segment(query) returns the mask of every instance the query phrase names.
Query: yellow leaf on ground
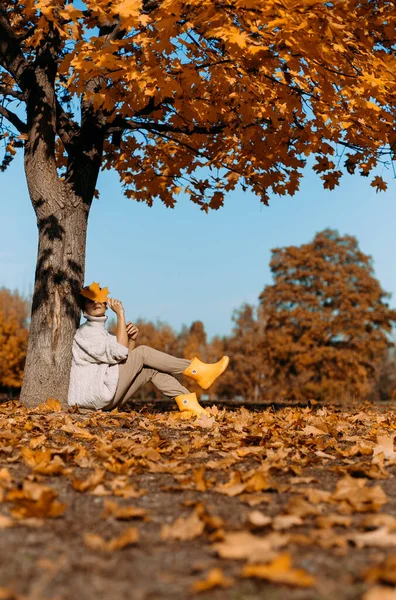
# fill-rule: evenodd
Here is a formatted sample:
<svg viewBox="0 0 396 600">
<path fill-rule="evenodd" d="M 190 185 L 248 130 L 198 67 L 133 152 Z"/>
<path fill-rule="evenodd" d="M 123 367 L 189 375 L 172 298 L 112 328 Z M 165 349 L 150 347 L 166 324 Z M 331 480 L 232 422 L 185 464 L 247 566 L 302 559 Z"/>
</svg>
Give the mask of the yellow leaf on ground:
<svg viewBox="0 0 396 600">
<path fill-rule="evenodd" d="M 276 583 L 280 583 L 300 587 L 312 587 L 315 582 L 315 578 L 302 569 L 295 569 L 291 567 L 291 559 L 290 554 L 284 553 L 275 558 L 271 563 L 265 564 L 245 565 L 242 572 L 242 577 L 255 577 Z"/>
<path fill-rule="evenodd" d="M 50 397 L 44 402 L 38 405 L 34 410 L 34 412 L 45 413 L 61 412 L 62 408 L 60 402 L 56 399 L 52 397 Z"/>
<path fill-rule="evenodd" d="M 214 568 L 209 571 L 206 579 L 195 582 L 192 586 L 192 590 L 196 592 L 203 592 L 212 589 L 216 587 L 227 588 L 233 585 L 234 581 L 231 579 L 225 577 L 222 570 L 218 568 Z"/>
</svg>

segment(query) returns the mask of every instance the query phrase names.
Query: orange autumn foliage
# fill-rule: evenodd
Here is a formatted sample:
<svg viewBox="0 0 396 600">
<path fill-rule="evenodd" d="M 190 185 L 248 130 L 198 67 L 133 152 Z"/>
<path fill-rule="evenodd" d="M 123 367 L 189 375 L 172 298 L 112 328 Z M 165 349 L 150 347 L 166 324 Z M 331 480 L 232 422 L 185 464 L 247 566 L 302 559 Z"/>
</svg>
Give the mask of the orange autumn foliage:
<svg viewBox="0 0 396 600">
<path fill-rule="evenodd" d="M 79 98 L 105 137 L 103 169 L 116 168 L 127 196 L 151 205 L 156 197 L 172 208 L 182 190 L 204 210 L 221 208 L 225 194 L 241 182 L 267 203 L 271 192 L 280 195 L 296 193 L 307 156 L 315 156 L 314 170 L 320 175 L 325 188 L 334 189 L 343 173 L 334 157 L 338 143 L 348 150 L 343 160 L 346 171 L 368 175 L 386 154 L 390 158 L 394 144 L 396 59 L 393 50 L 396 15 L 393 1 L 349 0 L 333 3 L 317 0 L 269 0 L 259 3 L 248 0 L 234 0 L 224 3 L 207 0 L 86 0 L 80 3 L 63 0 L 2 1 L 0 24 L 3 40 L 0 50 L 0 94 L 5 99 L 0 111 L 12 128 L 4 128 L 5 167 L 31 133 L 21 118 L 13 112 L 13 102 L 27 100 L 29 86 L 37 84 L 31 76 L 35 60 L 48 66 L 45 77 L 55 92 L 56 110 L 52 118 L 56 133 L 56 166 L 66 169 L 81 129 L 70 107 Z M 372 184 L 378 191 L 387 187 L 381 176 L 373 175 Z"/>
<path fill-rule="evenodd" d="M 323 401 L 366 398 L 373 386 L 379 367 L 390 344 L 389 334 L 396 319 L 396 311 L 390 309 L 387 303 L 389 295 L 384 292 L 374 275 L 371 258 L 361 252 L 354 236 L 342 236 L 331 229 L 317 234 L 312 242 L 298 247 L 293 246 L 273 250 L 270 264 L 274 279 L 273 285 L 266 286 L 260 297 L 260 317 L 265 320 L 265 333 L 261 343 L 261 355 L 268 370 L 268 378 L 263 393 L 274 399 L 299 400 L 315 399 Z"/>
<path fill-rule="evenodd" d="M 0 291 L 0 388 L 20 388 L 22 383 L 23 369 L 26 355 L 28 332 L 26 322 L 28 315 L 28 303 L 16 292 L 11 292 L 3 287 Z"/>
</svg>

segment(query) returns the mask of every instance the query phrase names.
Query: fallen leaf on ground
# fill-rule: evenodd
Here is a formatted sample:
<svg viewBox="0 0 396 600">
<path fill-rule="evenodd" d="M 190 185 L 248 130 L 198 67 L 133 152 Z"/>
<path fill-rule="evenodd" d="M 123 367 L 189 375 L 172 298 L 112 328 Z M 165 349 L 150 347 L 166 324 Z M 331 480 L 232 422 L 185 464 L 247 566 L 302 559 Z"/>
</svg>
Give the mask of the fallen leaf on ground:
<svg viewBox="0 0 396 600">
<path fill-rule="evenodd" d="M 218 568 L 214 568 L 209 571 L 206 579 L 195 582 L 192 586 L 192 590 L 196 592 L 203 592 L 215 588 L 215 587 L 228 588 L 232 586 L 234 582 L 232 579 L 225 577 L 222 570 Z"/>
<path fill-rule="evenodd" d="M 118 520 L 127 520 L 137 518 L 141 518 L 147 521 L 148 510 L 143 508 L 132 506 L 121 506 L 115 502 L 107 499 L 104 503 L 104 509 L 103 518 L 113 517 Z"/>
<path fill-rule="evenodd" d="M 305 500 L 300 496 L 294 496 L 290 499 L 286 509 L 288 514 L 295 515 L 301 517 L 313 515 L 315 516 L 321 514 L 321 510 L 319 506 L 315 506 Z"/>
<path fill-rule="evenodd" d="M 396 600 L 396 590 L 393 590 L 387 587 L 379 586 L 370 589 L 362 596 L 361 600 Z"/>
<path fill-rule="evenodd" d="M 301 525 L 304 523 L 301 517 L 297 515 L 292 515 L 286 514 L 288 515 L 277 515 L 273 520 L 272 526 L 274 530 L 284 530 L 292 527 Z"/>
<path fill-rule="evenodd" d="M 72 487 L 78 491 L 83 492 L 95 489 L 98 484 L 102 483 L 106 476 L 106 470 L 96 467 L 94 473 L 82 480 L 76 478 L 72 482 Z"/>
<path fill-rule="evenodd" d="M 355 543 L 357 547 L 361 548 L 369 546 L 376 547 L 396 547 L 396 533 L 390 533 L 386 527 L 381 527 L 381 528 L 368 532 L 364 533 L 360 533 L 350 534 L 348 537 L 349 540 Z"/>
<path fill-rule="evenodd" d="M 385 459 L 396 459 L 396 453 L 394 450 L 394 435 L 378 435 L 377 438 L 377 443 L 373 450 L 373 455 L 374 457 L 379 454 L 383 454 Z"/>
<path fill-rule="evenodd" d="M 164 524 L 161 529 L 161 539 L 166 540 L 171 540 L 176 539 L 184 541 L 193 539 L 201 535 L 205 528 L 205 524 L 199 517 L 195 509 L 187 518 L 179 517 L 173 524 Z"/>
<path fill-rule="evenodd" d="M 367 480 L 363 479 L 355 479 L 347 475 L 337 482 L 335 491 L 332 496 L 333 501 L 342 503 L 342 506 L 338 508 L 343 512 L 349 514 L 353 512 L 378 512 L 381 507 L 388 502 L 388 498 L 382 488 L 378 485 L 370 487 L 366 486 Z"/>
<path fill-rule="evenodd" d="M 214 416 L 210 416 L 204 412 L 195 420 L 194 424 L 199 426 L 205 429 L 210 429 L 215 425 L 216 421 Z"/>
<path fill-rule="evenodd" d="M 392 515 L 380 513 L 381 514 L 376 514 L 368 515 L 363 519 L 361 523 L 361 527 L 365 529 L 376 529 L 382 527 L 386 527 L 390 531 L 396 531 L 396 518 Z"/>
<path fill-rule="evenodd" d="M 396 585 L 396 555 L 392 555 L 387 557 L 381 564 L 375 566 L 371 566 L 363 572 L 363 577 L 366 582 L 371 583 L 375 583 L 379 582 Z"/>
<path fill-rule="evenodd" d="M 320 528 L 326 529 L 331 528 L 335 526 L 339 526 L 343 527 L 348 528 L 352 525 L 352 518 L 348 516 L 344 515 L 333 514 L 329 514 L 329 515 L 317 517 L 316 521 L 316 525 Z"/>
<path fill-rule="evenodd" d="M 300 587 L 311 587 L 314 585 L 315 581 L 314 577 L 302 569 L 295 569 L 291 567 L 291 557 L 289 553 L 284 553 L 275 558 L 271 563 L 265 564 L 245 565 L 242 571 L 242 577 L 255 577 L 276 583 L 280 583 Z"/>
<path fill-rule="evenodd" d="M 17 488 L 11 490 L 7 493 L 6 500 L 13 503 L 13 507 L 10 511 L 12 516 L 17 519 L 24 519 L 32 517 L 44 518 L 49 517 L 58 517 L 62 515 L 66 509 L 66 505 L 61 503 L 56 500 L 57 494 L 52 488 L 39 484 L 25 480 L 21 489 Z"/>
<path fill-rule="evenodd" d="M 60 402 L 56 399 L 52 397 L 50 397 L 44 402 L 40 404 L 36 407 L 35 412 L 42 413 L 50 413 L 63 411 Z"/>
<path fill-rule="evenodd" d="M 277 533 L 271 533 L 264 537 L 258 537 L 245 530 L 240 532 L 234 532 L 226 533 L 223 541 L 217 543 L 212 546 L 214 550 L 218 553 L 220 557 L 230 559 L 246 559 L 250 562 L 264 562 L 270 560 L 276 555 L 276 551 L 284 546 L 288 543 L 289 537 L 285 535 Z"/>
<path fill-rule="evenodd" d="M 263 527 L 270 524 L 272 522 L 272 518 L 258 510 L 254 510 L 254 511 L 249 512 L 247 519 L 248 523 L 256 527 Z"/>
<path fill-rule="evenodd" d="M 85 545 L 94 550 L 98 550 L 106 552 L 111 552 L 122 549 L 128 546 L 135 544 L 139 539 L 139 533 L 138 529 L 132 527 L 127 529 L 120 535 L 108 541 L 98 534 L 92 533 L 84 533 L 83 537 Z"/>
</svg>

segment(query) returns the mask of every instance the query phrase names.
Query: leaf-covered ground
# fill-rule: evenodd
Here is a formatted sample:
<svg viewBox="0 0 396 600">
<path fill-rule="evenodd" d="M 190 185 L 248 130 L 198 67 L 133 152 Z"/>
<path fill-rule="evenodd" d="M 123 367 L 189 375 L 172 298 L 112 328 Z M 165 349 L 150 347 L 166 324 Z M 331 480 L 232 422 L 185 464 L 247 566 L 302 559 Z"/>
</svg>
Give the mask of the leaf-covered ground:
<svg viewBox="0 0 396 600">
<path fill-rule="evenodd" d="M 57 401 L 52 400 L 31 412 L 12 402 L 0 405 L 0 599 L 61 600 L 105 598 L 143 600 L 186 598 L 296 600 L 396 600 L 396 454 L 393 443 L 396 432 L 396 413 L 392 409 L 367 405 L 350 408 L 289 408 L 254 411 L 210 408 L 211 416 L 200 420 L 184 419 L 179 412 L 154 413 L 149 411 L 101 413 L 60 411 Z"/>
</svg>

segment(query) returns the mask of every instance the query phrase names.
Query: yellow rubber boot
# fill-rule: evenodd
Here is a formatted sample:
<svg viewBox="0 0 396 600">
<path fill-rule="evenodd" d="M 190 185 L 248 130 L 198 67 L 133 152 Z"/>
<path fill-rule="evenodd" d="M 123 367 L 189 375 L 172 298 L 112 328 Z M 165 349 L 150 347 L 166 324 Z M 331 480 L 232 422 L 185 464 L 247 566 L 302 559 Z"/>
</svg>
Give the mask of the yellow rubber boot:
<svg viewBox="0 0 396 600">
<path fill-rule="evenodd" d="M 183 374 L 195 380 L 202 389 L 208 389 L 213 383 L 226 369 L 229 363 L 229 356 L 223 356 L 220 361 L 210 364 L 204 363 L 196 357 L 192 360 L 191 364 L 186 368 Z"/>
<path fill-rule="evenodd" d="M 190 411 L 194 416 L 199 416 L 203 413 L 206 413 L 206 410 L 200 405 L 198 401 L 195 393 L 188 393 L 190 394 L 185 394 L 175 397 L 175 400 L 181 412 Z"/>
</svg>

